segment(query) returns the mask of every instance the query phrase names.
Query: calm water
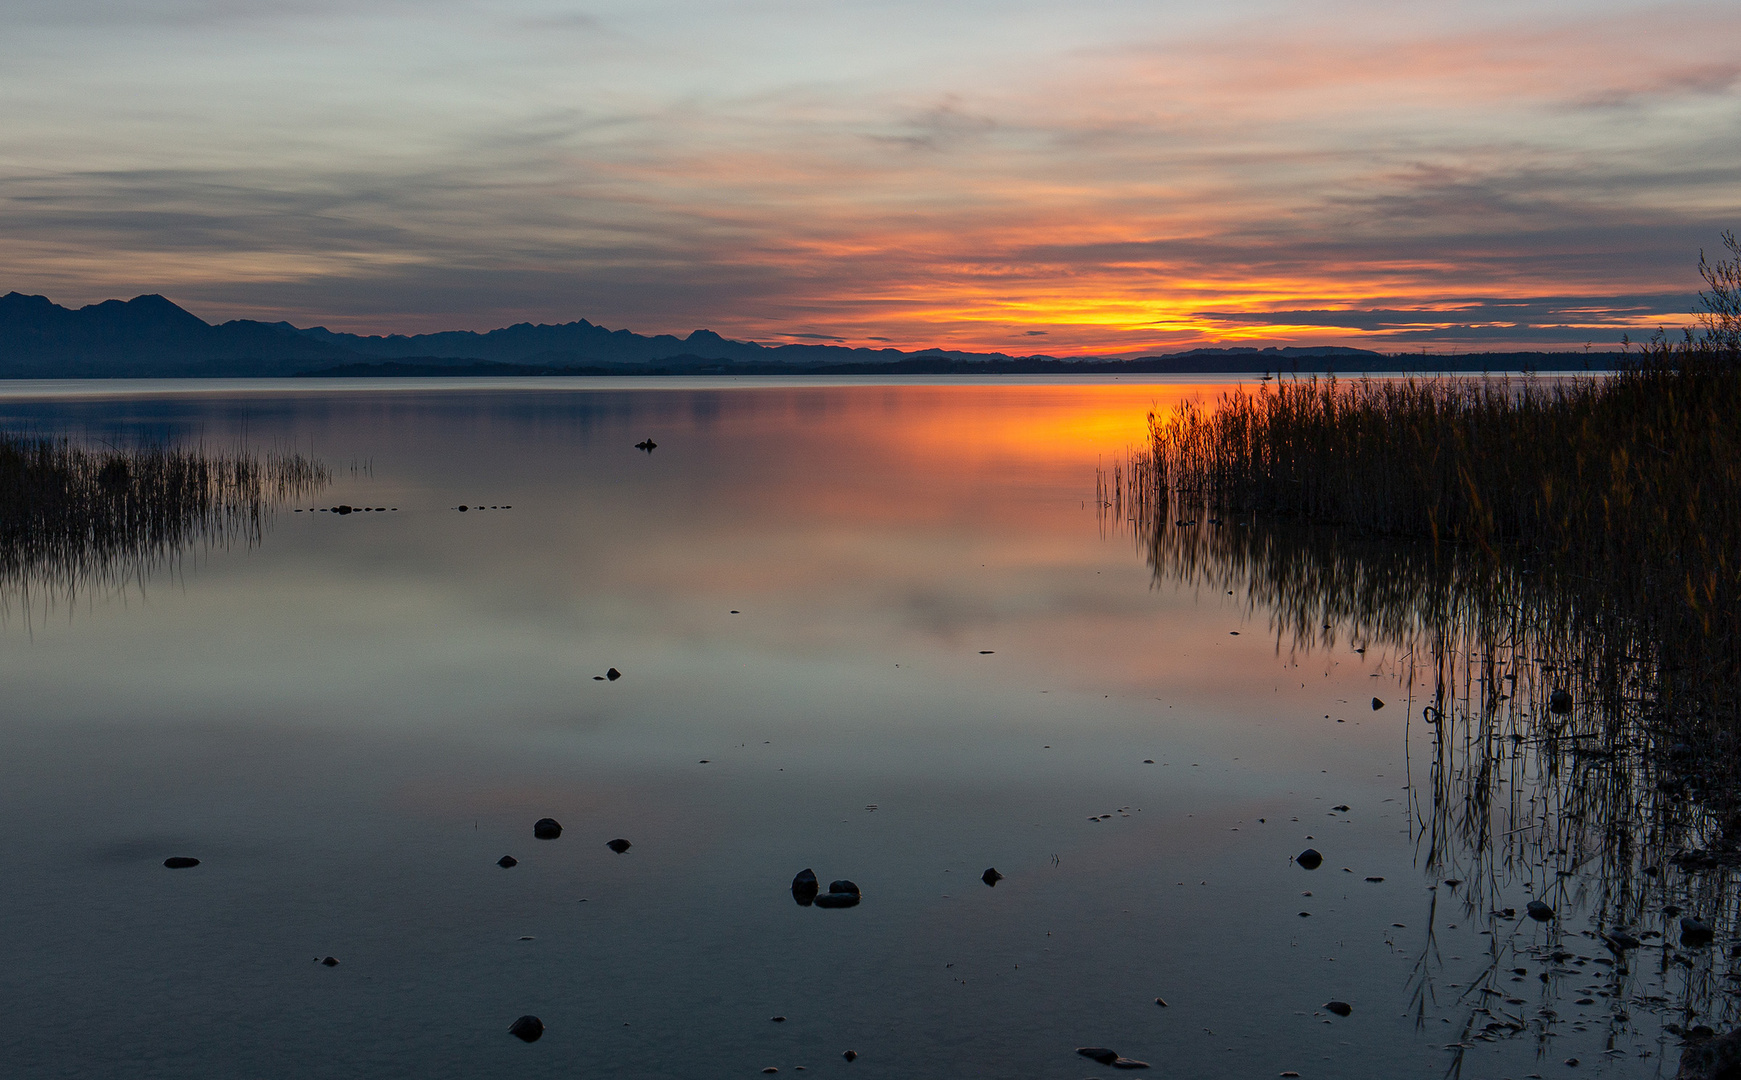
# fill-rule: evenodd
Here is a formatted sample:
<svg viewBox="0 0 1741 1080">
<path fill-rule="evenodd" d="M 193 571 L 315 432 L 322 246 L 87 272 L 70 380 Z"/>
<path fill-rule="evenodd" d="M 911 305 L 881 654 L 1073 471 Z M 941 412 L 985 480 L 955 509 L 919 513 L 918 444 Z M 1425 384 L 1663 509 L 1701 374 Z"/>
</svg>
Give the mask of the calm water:
<svg viewBox="0 0 1741 1080">
<path fill-rule="evenodd" d="M 1100 1043 L 1178 1077 L 1392 1077 L 1570 1075 L 1672 1075 L 1677 1051 L 1629 997 L 1673 994 L 1672 971 L 1572 1004 L 1600 982 L 1602 948 L 1580 937 L 1576 894 L 1559 894 L 1569 954 L 1553 973 L 1526 952 L 1551 930 L 1486 914 L 1543 892 L 1548 871 L 1522 865 L 1476 905 L 1425 868 L 1413 791 L 1429 747 L 1388 654 L 1294 646 L 1242 597 L 1155 580 L 1138 547 L 1099 512 L 1095 470 L 1144 438 L 1146 411 L 1205 389 L 1183 384 L 567 382 L 506 384 L 164 384 L 0 387 L 0 425 L 109 441 L 159 439 L 310 453 L 333 470 L 330 489 L 274 512 L 259 543 L 195 550 L 129 587 L 6 596 L 0 631 L 0 858 L 0 1060 L 23 1077 L 750 1077 L 767 1069 L 847 1076 L 1075 1078 L 1116 1075 L 1073 1052 Z M 1503 939 L 1526 975 L 1504 977 L 1520 1017 L 1556 1008 L 1559 1022 L 1491 1042 L 1466 1039 L 1471 983 Z M 865 902 L 851 911 L 797 907 L 787 886 L 803 868 L 860 884 Z M 549 1029 L 530 1046 L 505 1033 L 526 1012 Z M 566 827 L 559 841 L 535 841 L 531 823 L 550 815 Z M 397 509 L 345 516 L 308 511 L 341 503 Z M 1310 873 L 1289 860 L 1309 845 L 1327 860 Z M 194 870 L 165 870 L 170 855 L 200 857 Z"/>
</svg>

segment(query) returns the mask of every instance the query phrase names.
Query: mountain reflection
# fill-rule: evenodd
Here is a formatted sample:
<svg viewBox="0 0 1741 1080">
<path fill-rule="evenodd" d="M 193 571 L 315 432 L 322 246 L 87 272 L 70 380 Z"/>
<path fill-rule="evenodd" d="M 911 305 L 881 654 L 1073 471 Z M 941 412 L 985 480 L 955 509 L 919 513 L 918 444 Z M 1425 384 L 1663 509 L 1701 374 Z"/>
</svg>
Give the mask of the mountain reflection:
<svg viewBox="0 0 1741 1080">
<path fill-rule="evenodd" d="M 105 591 L 142 583 L 189 551 L 260 543 L 271 509 L 289 499 L 317 491 L 330 482 L 326 468 L 299 455 L 210 454 L 199 448 L 86 449 L 66 441 L 0 434 L 0 611 L 72 599 L 85 590 Z"/>
<path fill-rule="evenodd" d="M 1279 648 L 1301 654 L 1348 646 L 1370 652 L 1406 691 L 1407 726 L 1425 725 L 1429 760 L 1411 760 L 1409 794 L 1418 865 L 1430 884 L 1427 937 L 1410 980 L 1412 1012 L 1422 1024 L 1433 1006 L 1465 1009 L 1451 1074 L 1471 1041 L 1533 1036 L 1546 1054 L 1556 1030 L 1609 1030 L 1609 1049 L 1647 1013 L 1673 1035 L 1738 1023 L 1737 867 L 1741 865 L 1741 828 L 1734 726 L 1707 704 L 1727 689 L 1705 685 L 1728 665 L 1691 634 L 1675 637 L 1570 559 L 1371 538 L 1312 522 L 1221 516 L 1159 484 L 1148 460 L 1137 456 L 1102 474 L 1099 502 L 1105 529 L 1130 532 L 1159 585 L 1176 583 L 1243 596 L 1253 612 L 1266 612 Z M 1433 929 L 1440 920 L 1486 927 L 1491 951 L 1477 977 L 1446 985 Z M 1525 899 L 1548 905 L 1554 915 L 1537 922 L 1525 909 Z"/>
</svg>

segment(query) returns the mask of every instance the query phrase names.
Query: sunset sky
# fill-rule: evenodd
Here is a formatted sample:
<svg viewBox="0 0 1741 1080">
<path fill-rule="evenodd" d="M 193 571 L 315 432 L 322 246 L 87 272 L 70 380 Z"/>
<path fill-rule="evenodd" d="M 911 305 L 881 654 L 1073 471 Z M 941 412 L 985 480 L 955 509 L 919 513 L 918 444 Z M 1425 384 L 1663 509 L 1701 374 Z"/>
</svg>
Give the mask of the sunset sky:
<svg viewBox="0 0 1741 1080">
<path fill-rule="evenodd" d="M 72 305 L 158 291 L 212 322 L 245 316 L 365 332 L 471 329 L 584 318 L 649 334 L 707 328 L 742 339 L 1130 355 L 1207 344 L 1347 344 L 1386 350 L 1601 347 L 1689 321 L 1699 249 L 1720 250 L 1719 230 L 1741 227 L 1741 4 L 1623 2 L 1217 2 L 886 0 L 7 0 L 0 25 L 0 286 Z"/>
</svg>

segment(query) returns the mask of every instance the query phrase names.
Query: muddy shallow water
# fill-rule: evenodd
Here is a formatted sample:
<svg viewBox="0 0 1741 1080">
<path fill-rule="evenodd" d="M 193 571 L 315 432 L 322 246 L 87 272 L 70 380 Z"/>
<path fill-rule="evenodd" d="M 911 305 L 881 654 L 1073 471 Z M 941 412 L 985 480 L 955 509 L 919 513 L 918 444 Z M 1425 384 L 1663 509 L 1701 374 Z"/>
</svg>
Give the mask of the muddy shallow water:
<svg viewBox="0 0 1741 1080">
<path fill-rule="evenodd" d="M 1168 1077 L 1672 1076 L 1679 1043 L 1661 1029 L 1699 971 L 1649 941 L 1619 975 L 1584 914 L 1600 905 L 1576 866 L 1510 861 L 1470 897 L 1455 845 L 1437 834 L 1423 766 L 1435 749 L 1397 655 L 1347 638 L 1305 647 L 1245 595 L 1166 579 L 1097 500 L 1097 472 L 1144 438 L 1146 412 L 1215 386 L 1115 382 L 548 382 L 21 385 L 0 388 L 0 425 L 100 441 L 156 440 L 308 453 L 332 470 L 330 487 L 272 510 L 259 537 L 194 548 L 127 581 L 13 590 L 0 599 L 0 850 L 9 874 L 0 898 L 0 1048 L 11 1075 L 105 1077 L 748 1077 L 769 1069 L 844 1076 L 1074 1078 L 1116 1075 L 1074 1049 L 1106 1045 Z M 788 888 L 801 869 L 862 887 L 857 908 L 799 907 Z M 525 1013 L 547 1027 L 530 1045 L 506 1032 Z M 1556 906 L 1551 924 L 1521 915 L 1535 896 Z M 532 837 L 546 815 L 564 826 L 556 841 Z M 1310 872 L 1291 859 L 1309 846 L 1325 859 Z"/>
</svg>

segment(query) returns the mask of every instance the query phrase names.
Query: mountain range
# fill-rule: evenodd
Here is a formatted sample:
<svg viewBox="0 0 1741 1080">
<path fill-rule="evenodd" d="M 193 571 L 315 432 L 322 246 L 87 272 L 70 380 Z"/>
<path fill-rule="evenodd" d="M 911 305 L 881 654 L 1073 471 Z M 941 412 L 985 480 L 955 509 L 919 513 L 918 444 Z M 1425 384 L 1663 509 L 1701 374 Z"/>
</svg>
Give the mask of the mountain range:
<svg viewBox="0 0 1741 1080">
<path fill-rule="evenodd" d="M 1493 353 L 1462 356 L 1395 356 L 1345 347 L 1196 349 L 1181 353 L 1125 359 L 1026 356 L 933 349 L 911 351 L 804 344 L 765 345 L 731 340 L 703 328 L 683 337 L 613 331 L 584 320 L 556 325 L 523 323 L 485 333 L 458 331 L 413 335 L 364 336 L 246 319 L 212 325 L 156 294 L 69 309 L 42 297 L 12 292 L 0 297 L 0 378 L 102 378 L 573 374 L 873 374 L 1077 372 L 1254 373 L 1262 371 L 1547 370 L 1609 367 L 1618 354 Z"/>
</svg>

